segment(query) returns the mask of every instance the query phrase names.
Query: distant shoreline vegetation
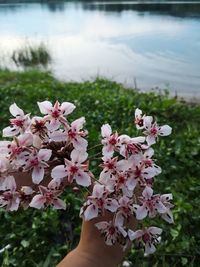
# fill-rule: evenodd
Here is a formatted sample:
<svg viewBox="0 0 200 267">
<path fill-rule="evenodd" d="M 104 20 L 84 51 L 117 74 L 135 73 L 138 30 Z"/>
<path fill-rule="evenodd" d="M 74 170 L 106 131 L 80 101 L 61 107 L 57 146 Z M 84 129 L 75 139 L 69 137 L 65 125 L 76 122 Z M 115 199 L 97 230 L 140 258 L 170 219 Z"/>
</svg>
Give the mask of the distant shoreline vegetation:
<svg viewBox="0 0 200 267">
<path fill-rule="evenodd" d="M 14 11 L 18 8 L 20 8 L 22 3 L 23 8 L 31 4 L 37 3 L 46 6 L 52 13 L 57 11 L 62 12 L 66 8 L 65 4 L 73 3 L 81 6 L 85 10 L 96 10 L 106 12 L 114 12 L 119 13 L 123 11 L 129 11 L 129 10 L 141 12 L 150 12 L 156 14 L 170 15 L 177 17 L 200 17 L 200 0 L 188 0 L 190 1 L 184 0 L 151 0 L 127 0 L 123 1 L 117 0 L 85 0 L 79 1 L 81 0 L 72 0 L 68 1 L 64 0 L 39 0 L 41 1 L 35 0 L 0 0 L 0 5 L 5 5 L 4 9 L 5 8 Z"/>
<path fill-rule="evenodd" d="M 13 51 L 11 58 L 17 67 L 21 67 L 26 68 L 31 67 L 42 67 L 46 68 L 51 62 L 51 56 L 45 44 L 41 43 L 38 45 L 33 45 L 28 44 L 21 48 Z"/>
</svg>

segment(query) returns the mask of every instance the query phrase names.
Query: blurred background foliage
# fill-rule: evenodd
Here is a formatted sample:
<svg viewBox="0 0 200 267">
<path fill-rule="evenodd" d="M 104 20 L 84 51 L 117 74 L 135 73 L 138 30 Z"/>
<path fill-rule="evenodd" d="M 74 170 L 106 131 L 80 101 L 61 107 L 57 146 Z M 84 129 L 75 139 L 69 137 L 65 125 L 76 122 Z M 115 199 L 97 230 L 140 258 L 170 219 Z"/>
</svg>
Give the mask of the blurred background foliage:
<svg viewBox="0 0 200 267">
<path fill-rule="evenodd" d="M 152 224 L 164 228 L 163 240 L 156 253 L 144 259 L 142 250 L 133 247 L 127 258 L 136 267 L 168 267 L 183 266 L 200 267 L 200 198 L 200 105 L 191 105 L 169 97 L 168 93 L 142 93 L 135 90 L 124 89 L 123 86 L 114 82 L 99 78 L 93 81 L 78 83 L 67 83 L 55 80 L 49 72 L 30 71 L 18 72 L 0 71 L 0 113 L 1 131 L 8 123 L 9 115 L 9 106 L 14 102 L 26 112 L 39 115 L 39 111 L 36 102 L 47 100 L 54 102 L 57 100 L 61 102 L 68 101 L 74 102 L 77 108 L 69 118 L 70 121 L 81 116 L 85 116 L 87 122 L 86 127 L 89 132 L 89 148 L 100 142 L 100 128 L 102 124 L 108 123 L 112 126 L 113 130 L 133 136 L 139 134 L 133 124 L 134 111 L 137 106 L 147 114 L 155 116 L 159 124 L 169 124 L 173 129 L 172 136 L 162 139 L 155 147 L 155 158 L 163 170 L 162 174 L 156 178 L 155 191 L 163 193 L 173 192 L 175 208 L 173 210 L 175 225 L 170 225 L 158 219 Z M 13 266 L 28 267 L 45 267 L 54 266 L 78 243 L 81 224 L 79 217 L 79 209 L 83 200 L 83 193 L 71 193 L 70 189 L 62 196 L 67 204 L 67 211 L 56 211 L 49 209 L 42 211 L 31 209 L 10 213 L 0 210 L 0 250 L 9 244 L 10 248 L 4 250 L 0 255 L 0 263 L 2 267 Z M 100 171 L 98 158 L 90 163 L 92 171 L 97 175 Z M 100 152 L 101 148 L 90 149 L 90 157 Z"/>
</svg>

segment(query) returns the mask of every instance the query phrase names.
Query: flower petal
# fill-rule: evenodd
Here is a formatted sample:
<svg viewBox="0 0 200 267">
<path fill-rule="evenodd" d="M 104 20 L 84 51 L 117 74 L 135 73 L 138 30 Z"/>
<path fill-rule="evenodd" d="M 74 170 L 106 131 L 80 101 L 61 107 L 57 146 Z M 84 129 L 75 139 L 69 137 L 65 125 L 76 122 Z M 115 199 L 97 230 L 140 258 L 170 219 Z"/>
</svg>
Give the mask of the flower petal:
<svg viewBox="0 0 200 267">
<path fill-rule="evenodd" d="M 53 132 L 53 131 L 57 130 L 60 126 L 61 124 L 59 120 L 57 119 L 52 119 L 49 121 L 50 122 L 46 124 L 46 126 L 48 129 L 48 130 Z"/>
<path fill-rule="evenodd" d="M 84 213 L 84 217 L 85 221 L 89 221 L 90 220 L 97 217 L 98 215 L 98 208 L 94 205 L 89 205 L 86 209 Z"/>
<path fill-rule="evenodd" d="M 20 132 L 20 128 L 15 127 L 11 127 L 9 126 L 3 129 L 3 137 L 11 137 L 16 135 Z"/>
<path fill-rule="evenodd" d="M 167 136 L 171 134 L 172 130 L 172 128 L 170 126 L 166 125 L 159 127 L 158 131 L 159 133 L 159 135 L 163 136 Z"/>
<path fill-rule="evenodd" d="M 67 177 L 68 174 L 66 169 L 65 166 L 66 165 L 60 165 L 56 166 L 56 167 L 52 169 L 51 176 L 53 179 L 58 179 L 62 178 Z"/>
<path fill-rule="evenodd" d="M 38 209 L 44 208 L 44 205 L 46 201 L 45 197 L 43 195 L 39 194 L 39 195 L 34 196 L 30 204 L 28 205 L 31 207 Z"/>
<path fill-rule="evenodd" d="M 63 115 L 67 115 L 73 112 L 73 110 L 77 107 L 75 105 L 69 102 L 63 102 L 61 105 L 60 109 L 63 114 Z"/>
<path fill-rule="evenodd" d="M 39 166 L 40 167 L 34 167 L 32 173 L 32 180 L 34 184 L 38 184 L 43 180 L 44 174 L 44 168 Z"/>
<path fill-rule="evenodd" d="M 128 233 L 129 238 L 131 241 L 139 238 L 143 235 L 144 232 L 141 230 L 133 231 L 130 229 L 129 228 Z"/>
<path fill-rule="evenodd" d="M 87 140 L 86 140 L 83 138 L 78 136 L 74 139 L 72 139 L 72 143 L 75 149 L 79 151 L 86 151 L 87 149 L 88 144 Z"/>
<path fill-rule="evenodd" d="M 135 212 L 136 213 L 136 217 L 139 221 L 140 220 L 144 219 L 147 215 L 147 210 L 145 206 L 144 205 L 142 206 L 138 206 Z"/>
<path fill-rule="evenodd" d="M 47 114 L 51 112 L 52 108 L 52 106 L 51 102 L 47 101 L 42 101 L 44 102 L 37 102 L 38 105 L 41 113 L 43 114 Z"/>
<path fill-rule="evenodd" d="M 66 203 L 62 200 L 58 198 L 57 198 L 55 199 L 54 199 L 52 203 L 54 208 L 57 209 L 64 209 L 65 211 L 66 207 Z"/>
<path fill-rule="evenodd" d="M 11 114 L 15 117 L 18 116 L 24 116 L 24 114 L 23 110 L 19 108 L 16 104 L 17 103 L 15 103 L 11 105 L 9 109 Z"/>
<path fill-rule="evenodd" d="M 48 149 L 40 149 L 38 153 L 38 158 L 42 161 L 48 161 L 50 158 L 52 154 L 52 150 Z"/>
<path fill-rule="evenodd" d="M 81 170 L 79 170 L 78 174 L 74 176 L 75 181 L 76 179 L 77 184 L 87 187 L 90 185 L 91 185 L 91 179 L 89 175 L 87 174 L 89 173 L 84 172 Z"/>
<path fill-rule="evenodd" d="M 75 162 L 81 163 L 86 161 L 88 156 L 88 153 L 84 151 L 81 152 L 75 149 L 71 152 L 70 158 L 71 156 L 72 162 L 76 163 Z"/>
<path fill-rule="evenodd" d="M 104 124 L 103 126 L 102 124 L 101 130 L 101 134 L 103 138 L 108 137 L 112 134 L 112 130 L 110 125 L 108 124 Z"/>
<path fill-rule="evenodd" d="M 77 132 L 81 130 L 82 129 L 85 122 L 85 117 L 80 117 L 82 118 L 77 119 L 71 123 L 72 132 L 73 131 L 77 131 Z"/>
</svg>

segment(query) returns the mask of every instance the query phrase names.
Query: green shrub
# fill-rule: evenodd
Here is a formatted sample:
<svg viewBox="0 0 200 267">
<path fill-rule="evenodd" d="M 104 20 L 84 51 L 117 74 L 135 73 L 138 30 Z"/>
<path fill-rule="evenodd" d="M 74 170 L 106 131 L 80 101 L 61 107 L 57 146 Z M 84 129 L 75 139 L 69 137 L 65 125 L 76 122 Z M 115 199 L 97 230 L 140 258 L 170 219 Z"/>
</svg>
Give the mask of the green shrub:
<svg viewBox="0 0 200 267">
<path fill-rule="evenodd" d="M 1 131 L 8 123 L 9 113 L 8 108 L 11 103 L 15 102 L 24 110 L 33 114 L 39 114 L 36 101 L 49 100 L 53 102 L 57 99 L 61 101 L 72 101 L 77 107 L 70 119 L 72 120 L 85 115 L 87 123 L 86 127 L 89 132 L 89 147 L 98 143 L 101 124 L 106 122 L 111 124 L 112 128 L 120 133 L 126 133 L 133 136 L 137 133 L 132 122 L 135 108 L 138 107 L 148 114 L 155 115 L 159 123 L 167 123 L 173 127 L 173 132 L 171 136 L 161 140 L 155 148 L 158 163 L 164 171 L 156 180 L 156 189 L 164 193 L 173 192 L 175 206 L 174 211 L 175 225 L 168 225 L 160 220 L 155 221 L 155 225 L 164 227 L 163 242 L 154 255 L 144 259 L 142 252 L 133 247 L 128 259 L 132 261 L 134 267 L 153 267 L 183 266 L 198 267 L 200 260 L 200 228 L 200 207 L 199 203 L 200 183 L 200 105 L 194 106 L 179 102 L 175 99 L 170 98 L 168 94 L 142 93 L 134 90 L 124 89 L 123 86 L 114 82 L 102 79 L 80 83 L 66 83 L 58 81 L 52 77 L 50 73 L 34 71 L 20 73 L 6 72 L 0 72 L 0 105 Z M 78 215 L 82 200 L 82 195 L 78 194 L 74 195 L 69 192 L 65 193 L 64 198 L 68 206 L 67 211 L 55 211 L 49 209 L 43 212 L 34 210 L 22 211 L 15 213 L 7 213 L 2 210 L 0 212 L 0 232 L 1 248 L 10 243 L 11 247 L 0 255 L 0 263 L 3 267 L 8 266 L 32 267 L 37 266 L 54 266 L 73 247 L 77 244 L 80 231 L 80 220 Z M 97 160 L 91 163 L 92 170 L 97 174 L 99 161 Z M 100 152 L 100 147 L 90 151 L 90 156 Z"/>
</svg>

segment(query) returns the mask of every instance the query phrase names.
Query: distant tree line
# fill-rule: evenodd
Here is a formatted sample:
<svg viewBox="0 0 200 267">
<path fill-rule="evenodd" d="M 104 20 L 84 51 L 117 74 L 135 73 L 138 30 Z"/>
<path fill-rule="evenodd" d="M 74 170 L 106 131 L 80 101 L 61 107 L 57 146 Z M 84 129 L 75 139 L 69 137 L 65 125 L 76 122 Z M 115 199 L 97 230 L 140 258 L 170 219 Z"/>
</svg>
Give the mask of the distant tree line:
<svg viewBox="0 0 200 267">
<path fill-rule="evenodd" d="M 144 12 L 158 13 L 159 14 L 176 16 L 181 17 L 200 17 L 200 0 L 199 3 L 194 0 L 189 3 L 184 3 L 184 1 L 173 3 L 169 2 L 173 0 L 163 0 L 157 1 L 153 1 L 146 3 L 142 0 L 128 3 L 130 1 L 121 1 L 111 0 L 107 1 L 97 0 L 71 0 L 67 1 L 63 0 L 39 0 L 41 1 L 33 0 L 0 0 L 0 4 L 11 4 L 5 7 L 14 10 L 19 7 L 11 5 L 17 3 L 22 3 L 26 4 L 31 3 L 40 3 L 48 7 L 50 11 L 54 12 L 57 11 L 64 11 L 66 7 L 65 4 L 70 3 L 68 2 L 73 2 L 79 5 L 86 10 L 97 10 L 107 12 L 117 12 L 119 13 L 123 11 L 130 10 L 141 12 L 141 14 Z"/>
</svg>

